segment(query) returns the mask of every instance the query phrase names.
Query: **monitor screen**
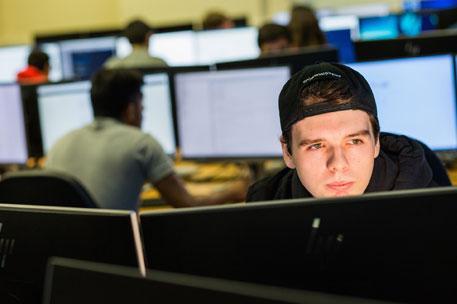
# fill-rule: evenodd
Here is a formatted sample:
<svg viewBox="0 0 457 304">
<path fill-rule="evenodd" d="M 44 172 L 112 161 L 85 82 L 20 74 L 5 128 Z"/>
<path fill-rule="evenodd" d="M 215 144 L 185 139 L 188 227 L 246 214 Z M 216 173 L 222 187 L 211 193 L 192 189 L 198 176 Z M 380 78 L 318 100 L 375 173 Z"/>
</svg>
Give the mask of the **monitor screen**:
<svg viewBox="0 0 457 304">
<path fill-rule="evenodd" d="M 41 303 L 41 294 L 43 289 L 46 266 L 48 259 L 53 256 L 58 256 L 135 267 L 138 273 L 145 273 L 145 267 L 137 218 L 134 212 L 121 211 L 71 208 L 17 205 L 0 205 L 1 249 L 1 269 L 0 282 L 1 286 L 0 303 Z"/>
<path fill-rule="evenodd" d="M 71 131 L 79 128 L 91 122 L 93 118 L 93 112 L 90 99 L 90 83 L 87 81 L 66 83 L 47 85 L 43 85 L 38 88 L 38 104 L 39 118 L 44 154 L 46 154 L 59 138 Z"/>
<path fill-rule="evenodd" d="M 319 18 L 319 26 L 322 31 L 326 32 L 331 31 L 343 30 L 350 29 L 351 39 L 357 39 L 359 36 L 359 21 L 357 15 L 334 15 L 330 16 L 323 16 Z"/>
<path fill-rule="evenodd" d="M 163 73 L 159 74 L 144 75 L 144 85 L 142 89 L 143 93 L 143 114 L 142 129 L 143 131 L 152 135 L 158 140 L 167 154 L 174 154 L 176 149 L 175 137 L 172 106 L 170 92 L 169 79 L 167 74 Z"/>
<path fill-rule="evenodd" d="M 381 131 L 403 134 L 420 140 L 435 150 L 448 149 L 457 149 L 455 77 L 452 59 L 450 55 L 409 58 L 350 64 L 350 66 L 361 73 L 368 81 L 376 98 Z"/>
<path fill-rule="evenodd" d="M 353 42 L 351 38 L 351 31 L 348 29 L 340 29 L 336 30 L 324 31 L 327 41 L 327 43 L 334 47 L 338 49 L 339 61 L 345 63 L 350 63 L 355 61 L 355 53 L 354 46 Z"/>
<path fill-rule="evenodd" d="M 257 38 L 258 30 L 254 27 L 246 27 L 244 28 L 240 28 L 216 30 L 211 30 L 198 32 L 196 37 L 197 41 L 198 59 L 198 63 L 202 65 L 209 65 L 218 62 L 233 61 L 258 57 L 260 53 L 257 43 Z"/>
<path fill-rule="evenodd" d="M 394 15 L 389 15 L 385 16 L 369 17 L 360 18 L 359 21 L 360 39 L 363 40 L 391 39 L 399 36 L 398 16 Z"/>
<path fill-rule="evenodd" d="M 0 47 L 0 60 L 1 64 L 0 73 L 0 83 L 9 82 L 15 82 L 17 73 L 21 70 L 27 67 L 27 59 L 30 52 L 30 46 L 26 45 L 18 45 L 12 46 Z"/>
<path fill-rule="evenodd" d="M 22 164 L 26 163 L 28 154 L 23 107 L 21 97 L 20 87 L 16 84 L 6 84 L 0 86 L 0 164 L 13 164 L 17 163 Z"/>
<path fill-rule="evenodd" d="M 235 158 L 268 157 L 281 155 L 281 149 L 279 138 L 281 134 L 277 101 L 281 88 L 290 77 L 289 67 L 270 67 L 266 68 L 236 69 L 232 70 L 186 73 L 176 74 L 175 81 L 179 142 L 183 157 L 192 158 Z"/>
<path fill-rule="evenodd" d="M 116 36 L 108 36 L 106 37 L 101 37 L 82 39 L 68 40 L 60 41 L 59 44 L 61 52 L 63 75 L 65 79 L 87 79 L 91 77 L 91 75 L 103 65 L 107 59 L 115 54 L 116 44 Z"/>
<path fill-rule="evenodd" d="M 167 32 L 154 34 L 150 37 L 149 44 L 149 52 L 151 56 L 162 58 L 169 66 L 186 66 L 197 65 L 197 53 L 195 37 L 195 33 L 191 30 L 185 30 L 187 31 Z M 123 37 L 119 37 L 116 42 L 116 55 L 121 58 L 125 57 L 131 53 L 132 48 L 127 38 Z"/>
</svg>

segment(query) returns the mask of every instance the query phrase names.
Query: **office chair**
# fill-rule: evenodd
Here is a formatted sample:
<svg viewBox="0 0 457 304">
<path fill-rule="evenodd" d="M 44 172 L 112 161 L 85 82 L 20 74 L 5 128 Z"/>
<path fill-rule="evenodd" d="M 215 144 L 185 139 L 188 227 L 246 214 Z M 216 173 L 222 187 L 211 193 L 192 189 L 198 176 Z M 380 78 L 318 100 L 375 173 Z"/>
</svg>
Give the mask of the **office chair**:
<svg viewBox="0 0 457 304">
<path fill-rule="evenodd" d="M 96 208 L 97 206 L 95 202 L 85 188 L 73 177 L 67 174 L 58 171 L 48 170 L 28 170 L 4 174 L 4 178 L 0 181 L 0 203 L 40 205 L 45 205 L 71 207 Z"/>
</svg>

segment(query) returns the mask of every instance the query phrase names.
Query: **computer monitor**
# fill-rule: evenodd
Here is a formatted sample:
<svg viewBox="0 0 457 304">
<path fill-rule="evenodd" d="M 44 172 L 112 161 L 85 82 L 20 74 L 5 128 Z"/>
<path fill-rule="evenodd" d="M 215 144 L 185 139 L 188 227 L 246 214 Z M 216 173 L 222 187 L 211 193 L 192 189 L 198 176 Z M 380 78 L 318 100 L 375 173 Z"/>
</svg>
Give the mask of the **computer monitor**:
<svg viewBox="0 0 457 304">
<path fill-rule="evenodd" d="M 351 38 L 355 40 L 359 38 L 359 18 L 355 15 L 332 15 L 328 16 L 323 16 L 319 18 L 319 26 L 322 31 L 326 32 L 333 31 L 346 30 L 350 30 Z"/>
<path fill-rule="evenodd" d="M 364 40 L 390 39 L 399 37 L 399 24 L 397 15 L 385 15 L 387 16 L 364 17 L 359 19 L 360 40 Z"/>
<path fill-rule="evenodd" d="M 51 304 L 64 303 L 68 304 L 91 303 L 127 303 L 144 304 L 155 303 L 159 304 L 188 302 L 206 304 L 214 303 L 227 304 L 237 303 L 266 304 L 296 303 L 359 304 L 381 304 L 386 302 L 327 294 L 247 283 L 153 270 L 149 270 L 146 278 L 140 276 L 135 269 L 123 266 L 119 266 L 62 258 L 52 258 L 48 265 L 44 299 L 43 304 Z"/>
<path fill-rule="evenodd" d="M 270 66 L 287 65 L 291 67 L 291 74 L 298 72 L 306 66 L 312 64 L 319 62 L 338 62 L 338 50 L 332 46 L 314 46 L 312 47 L 305 47 L 295 50 L 289 51 L 285 51 L 280 54 L 265 55 L 258 58 L 245 60 L 226 62 L 217 63 L 215 67 L 219 70 L 238 68 Z"/>
<path fill-rule="evenodd" d="M 43 288 L 47 261 L 51 256 L 58 256 L 135 267 L 138 272 L 144 274 L 145 270 L 143 251 L 136 214 L 132 212 L 124 211 L 105 210 L 19 205 L 2 205 L 0 207 L 1 236 L 0 241 L 1 268 L 0 277 L 0 303 L 40 303 Z"/>
<path fill-rule="evenodd" d="M 457 30 L 439 30 L 433 31 L 425 32 L 418 36 L 414 37 L 403 37 L 394 39 L 363 41 L 357 41 L 354 43 L 357 61 L 384 59 L 389 58 L 410 57 L 420 55 L 427 55 L 457 52 Z"/>
<path fill-rule="evenodd" d="M 25 164 L 28 157 L 28 153 L 26 136 L 25 123 L 20 87 L 16 84 L 1 84 L 0 89 L 0 164 Z"/>
<path fill-rule="evenodd" d="M 197 65 L 197 50 L 195 36 L 195 32 L 191 30 L 186 30 L 183 31 L 156 33 L 151 36 L 149 42 L 149 54 L 152 56 L 158 57 L 166 61 L 169 66 L 186 66 Z M 123 37 L 119 37 L 116 42 L 116 53 L 118 57 L 125 57 L 131 53 L 132 48 L 127 38 Z"/>
<path fill-rule="evenodd" d="M 158 140 L 167 154 L 174 155 L 176 151 L 176 145 L 172 102 L 170 88 L 170 82 L 168 74 L 164 73 L 160 73 L 156 74 L 148 74 L 144 76 L 144 85 L 142 89 L 143 93 L 143 116 L 142 129 L 143 131 L 152 135 Z"/>
<path fill-rule="evenodd" d="M 457 126 L 455 77 L 453 60 L 451 55 L 437 55 L 432 56 L 376 61 L 350 64 L 349 66 L 360 72 L 366 78 L 374 93 L 377 105 L 381 131 L 402 134 L 418 139 L 426 144 L 434 150 L 457 150 Z M 434 71 L 432 78 L 430 71 Z"/>
<path fill-rule="evenodd" d="M 102 67 L 106 60 L 115 54 L 116 42 L 116 36 L 108 36 L 106 37 L 99 37 L 61 41 L 59 44 L 61 51 L 62 65 L 63 75 L 65 79 L 89 79 L 95 71 Z"/>
<path fill-rule="evenodd" d="M 457 226 L 457 188 L 450 188 L 395 191 L 341 198 L 308 199 L 254 203 L 246 205 L 225 206 L 142 213 L 140 218 L 148 267 L 153 269 L 271 285 L 376 299 L 411 303 L 454 302 L 457 297 L 454 276 L 457 270 L 457 237 L 455 233 Z"/>
<path fill-rule="evenodd" d="M 257 42 L 258 29 L 254 27 L 246 27 L 240 28 L 214 30 L 210 30 L 197 32 L 196 37 L 198 60 L 198 64 L 203 65 L 208 65 L 220 62 L 232 61 L 255 58 L 259 56 L 260 52 Z"/>
<path fill-rule="evenodd" d="M 86 81 L 63 83 L 43 85 L 38 87 L 38 97 L 37 102 L 43 149 L 45 155 L 56 142 L 60 138 L 71 131 L 80 128 L 93 120 L 93 112 L 90 97 L 90 82 Z"/>
<path fill-rule="evenodd" d="M 17 78 L 16 76 L 19 71 L 27 67 L 27 59 L 30 52 L 30 45 L 13 45 L 11 46 L 4 46 L 0 47 L 0 61 L 2 65 L 0 69 L 0 83 L 6 83 L 15 82 Z"/>
<path fill-rule="evenodd" d="M 338 49 L 338 61 L 344 63 L 350 63 L 355 61 L 355 55 L 354 46 L 353 42 L 351 38 L 351 33 L 350 29 L 340 29 L 338 30 L 324 31 L 327 41 L 327 43 L 334 47 Z"/>
<path fill-rule="evenodd" d="M 290 71 L 288 67 L 270 67 L 264 68 L 237 69 L 222 71 L 179 73 L 175 76 L 175 87 L 178 133 L 181 152 L 184 158 L 198 159 L 217 158 L 254 158 L 277 157 L 281 155 L 281 150 L 279 139 L 281 134 L 277 101 L 281 88 L 290 77 Z"/>
</svg>

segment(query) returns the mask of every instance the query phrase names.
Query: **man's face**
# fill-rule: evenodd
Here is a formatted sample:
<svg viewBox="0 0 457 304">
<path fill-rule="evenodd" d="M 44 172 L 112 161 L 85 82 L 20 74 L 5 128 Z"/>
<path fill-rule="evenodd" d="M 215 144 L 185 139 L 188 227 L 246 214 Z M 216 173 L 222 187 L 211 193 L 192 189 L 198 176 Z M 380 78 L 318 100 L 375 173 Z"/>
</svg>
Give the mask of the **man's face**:
<svg viewBox="0 0 457 304">
<path fill-rule="evenodd" d="M 375 159 L 379 154 L 379 141 L 374 137 L 368 114 L 360 110 L 346 110 L 322 114 L 305 118 L 293 125 L 291 135 L 291 155 L 287 150 L 286 144 L 282 143 L 283 157 L 287 166 L 292 169 L 296 168 L 300 180 L 304 187 L 315 197 L 327 197 L 363 194 L 371 178 Z"/>
</svg>

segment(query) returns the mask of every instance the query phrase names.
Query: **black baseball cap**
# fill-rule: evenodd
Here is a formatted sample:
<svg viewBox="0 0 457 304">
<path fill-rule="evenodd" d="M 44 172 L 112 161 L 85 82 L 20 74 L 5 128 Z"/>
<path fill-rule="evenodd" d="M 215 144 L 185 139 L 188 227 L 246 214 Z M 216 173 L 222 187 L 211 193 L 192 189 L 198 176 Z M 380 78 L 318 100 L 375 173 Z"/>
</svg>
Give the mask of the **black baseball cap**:
<svg viewBox="0 0 457 304">
<path fill-rule="evenodd" d="M 286 83 L 281 90 L 279 97 L 279 106 L 281 129 L 283 133 L 289 130 L 293 124 L 307 117 L 332 112 L 353 109 L 363 110 L 372 115 L 377 121 L 377 109 L 373 93 L 366 79 L 358 72 L 347 66 L 341 64 L 324 62 L 318 64 L 310 65 L 293 75 Z M 345 82 L 349 86 L 352 96 L 350 102 L 341 104 L 337 104 L 325 101 L 311 105 L 304 105 L 300 97 L 303 89 L 312 83 L 318 81 L 328 81 L 328 80 Z"/>
</svg>

